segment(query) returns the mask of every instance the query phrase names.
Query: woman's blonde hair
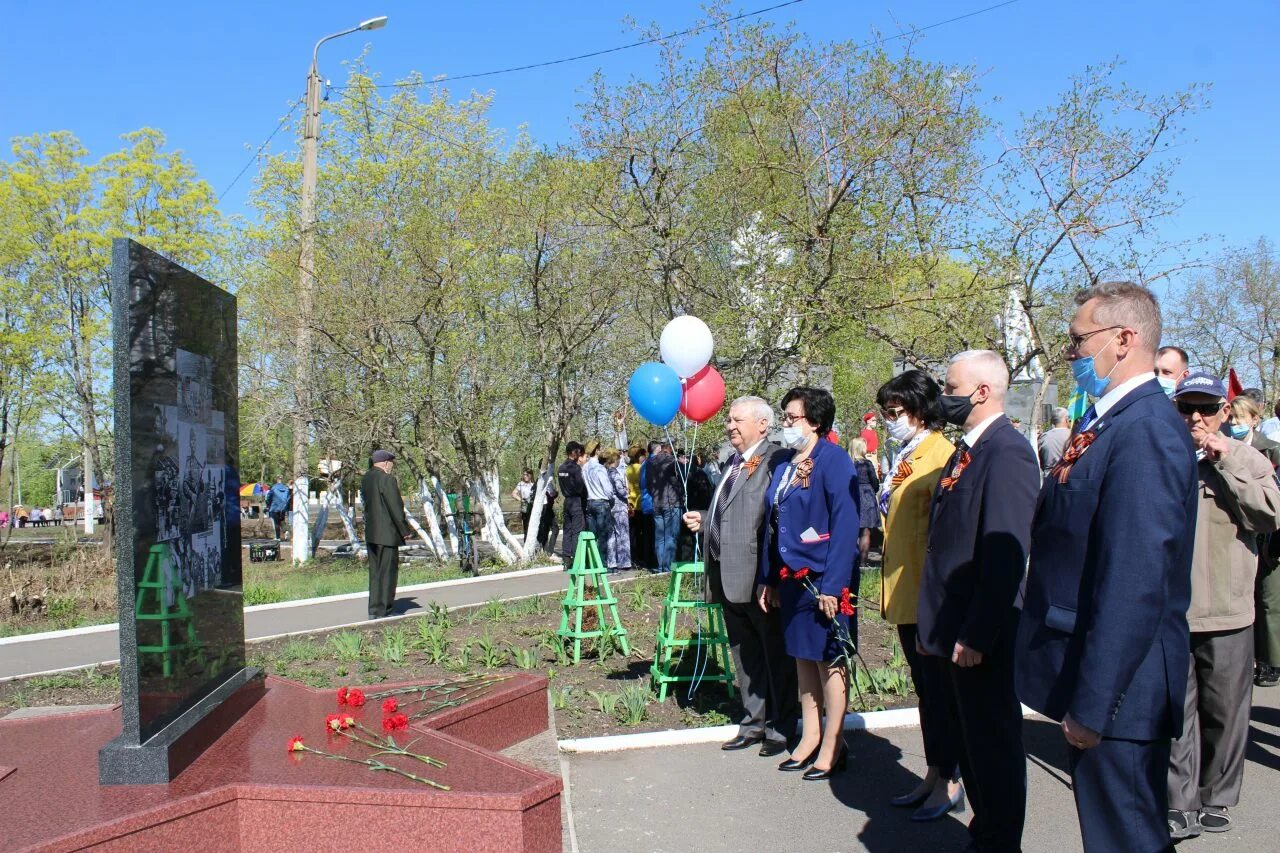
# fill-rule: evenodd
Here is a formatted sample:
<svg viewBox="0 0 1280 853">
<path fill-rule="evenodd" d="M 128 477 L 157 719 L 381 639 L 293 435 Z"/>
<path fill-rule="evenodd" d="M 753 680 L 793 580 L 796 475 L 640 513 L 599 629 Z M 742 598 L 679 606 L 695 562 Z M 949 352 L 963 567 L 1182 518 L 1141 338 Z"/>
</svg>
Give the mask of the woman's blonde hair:
<svg viewBox="0 0 1280 853">
<path fill-rule="evenodd" d="M 857 436 L 850 439 L 848 447 L 850 455 L 854 460 L 859 460 L 866 457 L 868 448 L 864 438 Z"/>
<path fill-rule="evenodd" d="M 612 465 L 618 461 L 620 457 L 619 450 L 612 448 L 604 448 L 599 453 L 599 459 L 601 463 L 607 466 Z"/>
<path fill-rule="evenodd" d="M 1244 416 L 1260 420 L 1262 412 L 1255 400 L 1243 395 L 1238 395 L 1230 403 L 1233 415 L 1237 418 Z"/>
</svg>

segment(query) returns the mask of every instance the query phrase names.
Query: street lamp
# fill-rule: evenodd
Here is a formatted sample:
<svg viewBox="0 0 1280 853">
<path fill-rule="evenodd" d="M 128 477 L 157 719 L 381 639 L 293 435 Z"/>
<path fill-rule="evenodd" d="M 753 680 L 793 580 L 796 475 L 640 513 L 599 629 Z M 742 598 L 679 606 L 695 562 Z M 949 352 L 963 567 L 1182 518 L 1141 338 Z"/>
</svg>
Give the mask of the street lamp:
<svg viewBox="0 0 1280 853">
<path fill-rule="evenodd" d="M 311 415 L 311 368 L 312 350 L 311 327 L 315 287 L 314 258 L 315 195 L 317 176 L 317 144 L 320 125 L 321 79 L 318 70 L 318 51 L 325 42 L 356 32 L 380 29 L 387 24 L 387 15 L 364 20 L 355 27 L 323 37 L 315 45 L 307 78 L 303 143 L 303 180 L 300 217 L 301 231 L 297 294 L 299 314 L 295 343 L 295 382 L 296 406 L 293 418 L 294 492 L 292 527 L 293 560 L 304 563 L 310 556 L 308 485 L 308 433 Z"/>
</svg>

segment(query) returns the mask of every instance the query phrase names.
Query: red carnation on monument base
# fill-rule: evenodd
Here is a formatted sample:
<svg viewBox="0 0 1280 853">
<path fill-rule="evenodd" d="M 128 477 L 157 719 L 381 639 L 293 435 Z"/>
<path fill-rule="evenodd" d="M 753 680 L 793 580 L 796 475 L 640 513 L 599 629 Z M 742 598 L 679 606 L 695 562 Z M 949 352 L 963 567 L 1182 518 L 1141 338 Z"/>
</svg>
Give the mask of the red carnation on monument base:
<svg viewBox="0 0 1280 853">
<path fill-rule="evenodd" d="M 387 698 L 382 704 L 382 709 L 384 713 L 393 714 L 398 710 L 398 701 L 393 697 L 391 698 Z"/>
<path fill-rule="evenodd" d="M 302 736 L 294 736 L 288 743 L 287 751 L 291 753 L 293 752 L 306 750 Z"/>
<path fill-rule="evenodd" d="M 398 713 L 385 718 L 382 723 L 383 730 L 389 733 L 406 729 L 408 726 L 408 719 L 406 715 Z"/>
</svg>

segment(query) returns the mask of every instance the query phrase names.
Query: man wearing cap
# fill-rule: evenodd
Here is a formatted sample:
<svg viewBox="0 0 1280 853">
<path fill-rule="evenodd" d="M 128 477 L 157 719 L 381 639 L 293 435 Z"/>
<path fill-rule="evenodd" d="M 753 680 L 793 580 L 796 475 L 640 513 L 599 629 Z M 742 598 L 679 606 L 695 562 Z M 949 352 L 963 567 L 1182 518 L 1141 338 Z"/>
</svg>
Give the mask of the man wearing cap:
<svg viewBox="0 0 1280 853">
<path fill-rule="evenodd" d="M 405 515 L 402 497 L 397 480 L 392 475 L 395 457 L 390 451 L 379 449 L 372 454 L 370 467 L 362 478 L 361 491 L 370 577 L 368 604 L 369 619 L 384 618 L 390 614 L 395 599 L 398 575 L 398 548 L 411 534 Z"/>
<path fill-rule="evenodd" d="M 1197 449 L 1199 489 L 1191 579 L 1191 602 L 1187 613 L 1191 652 L 1185 697 L 1183 733 L 1173 742 L 1168 778 L 1170 835 L 1176 839 L 1197 836 L 1203 831 L 1225 832 L 1233 826 L 1229 808 L 1238 805 L 1247 742 L 1252 689 L 1254 582 L 1258 561 L 1258 535 L 1274 532 L 1280 519 L 1280 490 L 1269 462 L 1257 449 L 1219 432 L 1229 413 L 1226 387 L 1216 376 L 1194 371 L 1180 381 L 1172 397 Z"/>
</svg>

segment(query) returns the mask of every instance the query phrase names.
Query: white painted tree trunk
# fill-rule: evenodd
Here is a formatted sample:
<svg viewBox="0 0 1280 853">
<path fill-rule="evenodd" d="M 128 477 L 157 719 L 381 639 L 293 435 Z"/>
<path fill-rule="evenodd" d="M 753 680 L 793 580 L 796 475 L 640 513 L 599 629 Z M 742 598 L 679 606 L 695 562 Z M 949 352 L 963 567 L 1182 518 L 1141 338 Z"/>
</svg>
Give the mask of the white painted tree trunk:
<svg viewBox="0 0 1280 853">
<path fill-rule="evenodd" d="M 86 447 L 83 457 L 83 472 L 82 483 L 84 495 L 83 505 L 84 509 L 84 533 L 89 534 L 95 533 L 96 523 L 96 508 L 94 498 L 94 487 L 96 479 L 96 473 L 93 467 L 91 455 Z"/>
<path fill-rule="evenodd" d="M 537 533 L 540 528 L 540 519 L 544 511 L 553 512 L 553 508 L 547 505 L 546 494 L 551 482 L 552 469 L 549 464 L 541 473 L 536 482 L 534 495 L 527 529 L 522 547 L 523 558 L 526 562 L 532 559 L 538 547 Z"/>
<path fill-rule="evenodd" d="M 352 516 L 347 510 L 342 501 L 339 490 L 341 486 L 336 484 L 331 489 L 331 502 L 336 508 L 342 521 L 348 539 L 354 553 L 358 554 L 363 549 L 363 545 L 358 538 Z"/>
<path fill-rule="evenodd" d="M 484 528 L 485 538 L 494 548 L 499 558 L 508 565 L 518 562 L 522 556 L 521 545 L 506 526 L 498 495 L 499 479 L 497 469 L 493 468 L 482 477 L 471 481 L 470 488 L 474 500 L 482 508 L 485 518 Z"/>
<path fill-rule="evenodd" d="M 309 542 L 309 556 L 315 558 L 326 527 L 329 512 L 330 496 L 327 491 L 319 499 L 316 521 Z"/>
<path fill-rule="evenodd" d="M 437 558 L 443 560 L 447 558 L 446 545 L 440 528 L 439 515 L 432 489 L 424 478 L 419 484 L 423 510 L 423 515 L 427 522 L 431 545 Z"/>
<path fill-rule="evenodd" d="M 437 477 L 433 476 L 431 483 L 433 491 L 439 503 L 441 513 L 444 517 L 445 523 L 449 538 L 449 555 L 458 556 L 459 542 L 457 526 L 453 512 L 449 504 L 447 495 Z"/>
<path fill-rule="evenodd" d="M 309 482 L 307 477 L 300 476 L 294 480 L 294 488 L 293 509 L 291 517 L 291 529 L 292 563 L 306 563 L 309 556 L 310 533 L 309 500 Z"/>
</svg>

